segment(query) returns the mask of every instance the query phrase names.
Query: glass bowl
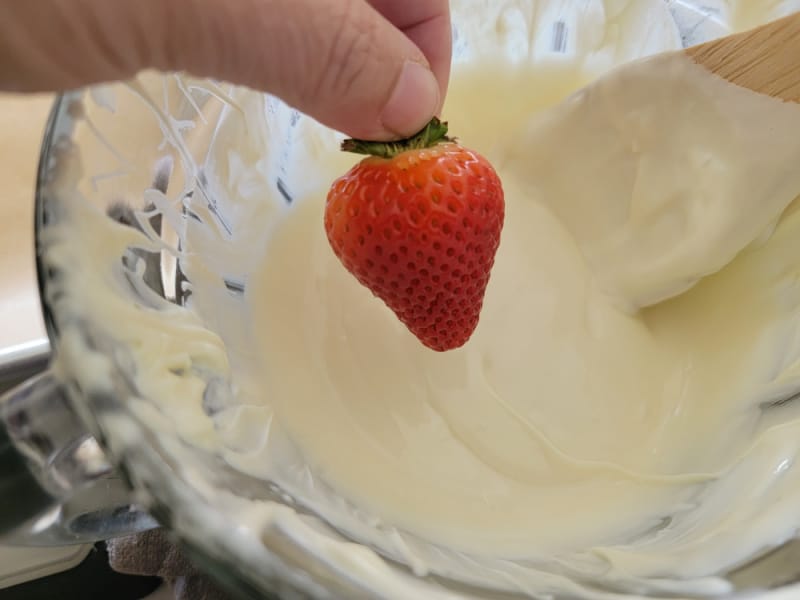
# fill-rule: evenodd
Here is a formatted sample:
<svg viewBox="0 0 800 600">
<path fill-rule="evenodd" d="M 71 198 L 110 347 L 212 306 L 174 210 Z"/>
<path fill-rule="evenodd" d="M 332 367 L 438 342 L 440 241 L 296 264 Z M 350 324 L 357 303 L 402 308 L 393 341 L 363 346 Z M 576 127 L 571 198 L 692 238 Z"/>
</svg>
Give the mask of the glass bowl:
<svg viewBox="0 0 800 600">
<path fill-rule="evenodd" d="M 218 82 L 174 74 L 143 73 L 137 80 L 63 94 L 54 107 L 42 152 L 36 218 L 40 284 L 57 373 L 85 422 L 133 489 L 135 500 L 170 530 L 196 560 L 218 580 L 243 598 L 471 598 L 680 596 L 657 585 L 636 590 L 603 576 L 570 580 L 569 570 L 551 570 L 538 589 L 523 589 L 495 577 L 496 586 L 479 583 L 499 567 L 473 562 L 474 580 L 454 577 L 451 567 L 469 558 L 438 547 L 441 569 L 424 569 L 397 548 L 345 537 L 318 509 L 305 505 L 277 483 L 243 475 L 227 458 L 237 440 L 218 442 L 212 433 L 225 437 L 220 414 L 246 418 L 246 398 L 259 392 L 236 378 L 237 366 L 252 360 L 252 349 L 232 343 L 246 328 L 244 298 L 265 234 L 294 201 L 315 184 L 315 157 L 336 148 L 343 135 L 325 129 L 276 98 Z M 573 2 L 453 0 L 455 78 L 464 65 L 491 56 L 512 64 L 570 63 L 587 82 L 626 60 L 707 40 L 727 32 L 730 5 L 687 1 Z M 712 574 L 708 595 L 739 595 L 789 585 L 800 577 L 800 549 L 794 541 L 728 573 Z M 376 531 L 392 532 L 391 526 L 375 522 Z M 352 515 L 360 510 L 338 499 Z M 407 535 L 407 544 L 426 544 Z"/>
</svg>

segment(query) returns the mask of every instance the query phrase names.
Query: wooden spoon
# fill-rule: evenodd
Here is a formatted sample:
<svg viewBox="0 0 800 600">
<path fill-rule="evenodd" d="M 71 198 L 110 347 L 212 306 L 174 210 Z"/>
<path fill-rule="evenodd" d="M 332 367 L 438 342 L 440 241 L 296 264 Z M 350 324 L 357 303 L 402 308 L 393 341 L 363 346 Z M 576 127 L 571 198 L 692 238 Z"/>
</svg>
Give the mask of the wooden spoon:
<svg viewBox="0 0 800 600">
<path fill-rule="evenodd" d="M 689 48 L 684 51 L 699 64 L 714 73 L 735 84 L 769 96 L 800 103 L 800 13 L 796 13 L 751 30 L 728 36 Z"/>
</svg>

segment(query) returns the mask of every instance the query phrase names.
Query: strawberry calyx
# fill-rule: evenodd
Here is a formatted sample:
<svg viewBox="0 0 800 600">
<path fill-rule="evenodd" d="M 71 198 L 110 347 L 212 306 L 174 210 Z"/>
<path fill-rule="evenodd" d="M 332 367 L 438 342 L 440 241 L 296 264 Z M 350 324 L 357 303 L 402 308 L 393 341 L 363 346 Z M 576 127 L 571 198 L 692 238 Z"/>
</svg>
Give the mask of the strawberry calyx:
<svg viewBox="0 0 800 600">
<path fill-rule="evenodd" d="M 425 127 L 415 134 L 407 138 L 389 142 L 381 142 L 353 139 L 345 139 L 341 145 L 341 151 L 390 159 L 406 151 L 427 149 L 441 143 L 456 141 L 448 136 L 448 123 L 433 117 Z"/>
</svg>

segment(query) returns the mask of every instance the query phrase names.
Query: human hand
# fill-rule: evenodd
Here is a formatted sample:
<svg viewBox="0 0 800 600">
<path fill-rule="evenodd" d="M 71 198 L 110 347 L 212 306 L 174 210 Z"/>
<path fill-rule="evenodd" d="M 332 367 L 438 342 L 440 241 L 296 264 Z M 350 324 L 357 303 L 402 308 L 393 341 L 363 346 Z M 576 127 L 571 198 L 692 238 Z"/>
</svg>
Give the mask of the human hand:
<svg viewBox="0 0 800 600">
<path fill-rule="evenodd" d="M 211 77 L 269 92 L 325 124 L 356 138 L 382 140 L 409 135 L 420 129 L 440 110 L 446 91 L 451 59 L 451 36 L 448 0 L 0 0 L 0 91 L 58 91 L 106 81 L 126 79 L 147 68 L 187 72 L 196 76 Z"/>
</svg>

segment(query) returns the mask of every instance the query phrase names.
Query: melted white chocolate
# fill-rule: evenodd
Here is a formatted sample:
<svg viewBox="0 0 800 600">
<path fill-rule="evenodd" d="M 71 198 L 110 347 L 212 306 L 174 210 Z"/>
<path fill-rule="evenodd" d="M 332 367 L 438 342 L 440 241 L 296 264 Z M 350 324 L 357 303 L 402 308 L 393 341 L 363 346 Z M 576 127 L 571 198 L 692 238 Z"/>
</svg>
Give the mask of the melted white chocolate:
<svg viewBox="0 0 800 600">
<path fill-rule="evenodd" d="M 588 551 L 609 556 L 628 573 L 651 575 L 637 556 L 629 560 L 619 547 L 653 545 L 652 528 L 668 515 L 676 522 L 659 533 L 662 541 L 679 530 L 686 536 L 669 550 L 674 557 L 656 564 L 678 574 L 696 565 L 687 548 L 725 529 L 715 523 L 684 530 L 679 520 L 694 509 L 692 500 L 705 484 L 721 480 L 744 457 L 759 455 L 762 438 L 760 404 L 795 376 L 785 345 L 796 335 L 800 240 L 797 214 L 773 225 L 800 190 L 800 109 L 741 90 L 714 78 L 679 54 L 641 63 L 596 84 L 530 122 L 530 115 L 547 86 L 565 87 L 563 78 L 479 68 L 455 80 L 446 112 L 453 131 L 466 144 L 483 150 L 499 171 L 506 192 L 507 219 L 479 327 L 465 348 L 442 354 L 426 350 L 373 295 L 344 270 L 330 250 L 321 227 L 325 189 L 308 196 L 287 212 L 271 237 L 249 296 L 262 356 L 263 384 L 281 422 L 318 475 L 355 504 L 422 538 L 475 555 L 531 560 Z M 710 560 L 722 564 L 733 551 L 707 541 L 702 545 Z M 749 513 L 753 505 L 744 497 L 736 509 Z M 786 436 L 797 434 L 800 422 L 783 429 Z M 754 538 L 735 551 L 753 551 Z M 476 120 L 472 104 L 488 117 Z M 775 467 L 764 454 L 765 472 Z"/>
</svg>

